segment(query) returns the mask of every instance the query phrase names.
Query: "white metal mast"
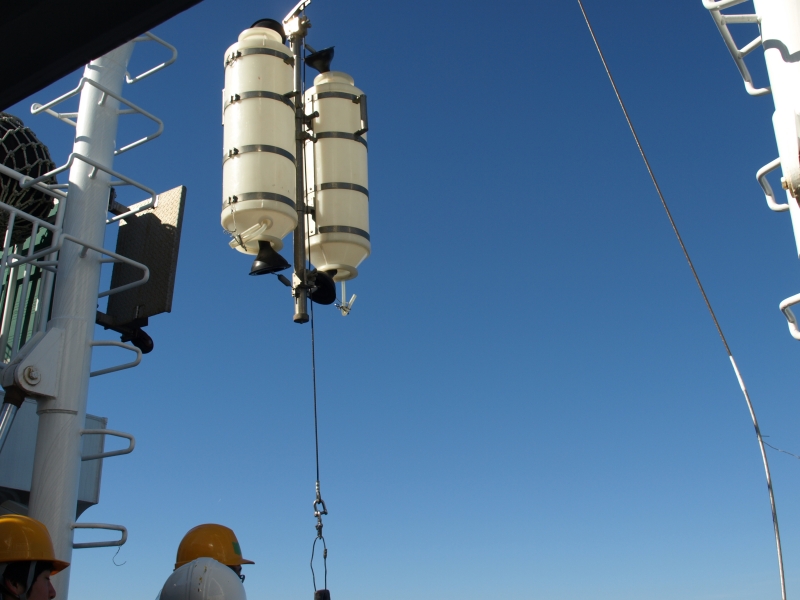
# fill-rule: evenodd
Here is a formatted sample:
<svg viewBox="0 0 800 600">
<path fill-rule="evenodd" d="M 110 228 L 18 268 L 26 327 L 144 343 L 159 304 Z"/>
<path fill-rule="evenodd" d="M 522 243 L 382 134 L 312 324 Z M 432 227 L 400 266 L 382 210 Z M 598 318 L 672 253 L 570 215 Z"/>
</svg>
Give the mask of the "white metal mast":
<svg viewBox="0 0 800 600">
<path fill-rule="evenodd" d="M 101 255 L 76 244 L 65 244 L 60 251 L 52 314 L 48 329 L 63 329 L 63 344 L 60 359 L 57 393 L 53 399 L 38 401 L 39 423 L 28 514 L 46 524 L 53 540 L 56 555 L 67 561 L 71 561 L 81 459 L 81 438 L 86 413 L 92 345 L 101 266 Z M 110 186 L 110 174 L 82 160 L 74 160 L 69 174 L 68 205 L 64 216 L 63 233 L 98 247 L 103 245 Z M 81 93 L 73 153 L 82 155 L 108 169 L 112 168 L 119 113 L 119 101 L 92 85 L 84 85 Z M 84 77 L 120 96 L 134 42 L 129 42 L 86 66 Z M 59 597 L 66 600 L 68 593 L 70 568 L 53 579 Z"/>
<path fill-rule="evenodd" d="M 800 78 L 800 4 L 795 0 L 753 0 L 755 14 L 724 14 L 722 10 L 741 4 L 747 0 L 703 0 L 703 4 L 710 12 L 744 80 L 746 91 L 753 96 L 772 94 L 774 102 L 773 127 L 780 156 L 757 171 L 756 177 L 764 192 L 769 208 L 776 212 L 790 212 L 798 254 L 800 258 L 800 163 Z M 759 46 L 763 47 L 770 87 L 756 88 L 744 60 L 747 55 Z M 737 46 L 728 28 L 728 24 L 757 24 L 760 29 L 760 35 L 741 48 Z M 800 303 L 800 293 L 780 302 L 780 307 L 787 319 L 791 335 L 800 341 L 800 329 L 790 306 Z M 787 203 L 779 203 L 766 176 L 779 167 L 783 171 L 782 186 L 786 191 Z"/>
</svg>

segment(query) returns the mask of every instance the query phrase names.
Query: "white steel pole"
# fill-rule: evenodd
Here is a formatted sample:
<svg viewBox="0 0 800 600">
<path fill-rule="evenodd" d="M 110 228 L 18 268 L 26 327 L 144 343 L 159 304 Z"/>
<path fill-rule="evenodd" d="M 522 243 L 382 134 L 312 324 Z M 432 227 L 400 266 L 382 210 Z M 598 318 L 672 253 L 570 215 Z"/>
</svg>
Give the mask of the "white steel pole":
<svg viewBox="0 0 800 600">
<path fill-rule="evenodd" d="M 795 0 L 754 0 L 754 7 L 761 26 L 761 37 L 775 108 L 773 123 L 783 171 L 784 179 L 796 181 L 798 177 L 798 137 L 800 125 L 796 116 L 800 107 L 800 63 L 794 58 L 800 50 L 800 3 Z M 787 198 L 794 231 L 798 254 L 800 258 L 800 205 L 787 189 Z"/>
<path fill-rule="evenodd" d="M 52 537 L 57 558 L 70 562 L 73 548 L 73 526 L 75 522 L 81 461 L 81 431 L 84 427 L 87 402 L 91 355 L 101 264 L 97 252 L 89 251 L 82 257 L 82 246 L 66 242 L 60 252 L 52 315 L 48 328 L 61 328 L 65 331 L 63 352 L 60 358 L 60 376 L 56 399 L 38 401 L 39 421 L 28 514 L 46 525 Z M 69 185 L 62 232 L 97 246 L 103 245 L 108 204 L 110 175 L 76 159 L 69 172 Z M 118 119 L 119 102 L 90 84 L 85 84 L 81 93 L 73 151 L 111 169 L 113 161 Z M 129 42 L 86 66 L 84 76 L 116 94 L 120 94 L 127 66 L 134 44 Z M 69 568 L 52 578 L 60 600 L 67 600 L 70 572 Z"/>
</svg>

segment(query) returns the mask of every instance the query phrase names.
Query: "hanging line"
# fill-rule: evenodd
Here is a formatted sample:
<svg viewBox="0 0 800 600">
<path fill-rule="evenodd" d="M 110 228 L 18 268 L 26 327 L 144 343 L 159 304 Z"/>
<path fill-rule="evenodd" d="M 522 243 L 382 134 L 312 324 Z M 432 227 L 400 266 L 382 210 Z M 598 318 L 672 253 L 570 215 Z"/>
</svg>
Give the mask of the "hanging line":
<svg viewBox="0 0 800 600">
<path fill-rule="evenodd" d="M 315 485 L 315 499 L 313 503 L 314 515 L 317 520 L 315 527 L 317 534 L 313 542 L 310 563 L 314 591 L 317 592 L 316 578 L 313 564 L 317 540 L 322 540 L 323 550 L 324 580 L 323 589 L 327 589 L 327 546 L 322 532 L 323 528 L 322 516 L 329 514 L 324 501 L 321 497 L 320 484 L 318 423 L 316 372 L 314 302 L 310 299 L 311 351 L 313 398 L 316 480 Z M 306 207 L 304 218 L 306 222 L 306 247 L 310 249 L 310 228 L 309 224 L 310 212 L 306 203 L 304 203 Z M 305 60 L 303 60 L 302 92 L 305 92 L 306 67 Z M 305 168 L 303 172 L 304 182 L 304 195 L 307 188 L 307 173 Z M 304 37 L 301 49 L 301 56 L 305 55 L 305 40 Z M 303 148 L 303 165 L 307 166 L 305 160 L 305 142 Z M 308 261 L 303 267 L 305 272 L 310 263 Z"/>
<path fill-rule="evenodd" d="M 317 520 L 316 527 L 317 534 L 312 545 L 311 561 L 312 581 L 316 592 L 316 580 L 313 565 L 314 553 L 317 540 L 322 540 L 323 548 L 324 580 L 324 585 L 323 589 L 327 589 L 327 549 L 324 537 L 322 532 L 323 528 L 322 516 L 328 514 L 325 502 L 321 497 L 320 486 L 319 463 L 318 422 L 317 403 L 316 369 L 315 358 L 315 335 L 314 302 L 310 301 L 311 340 L 312 370 L 314 418 L 315 453 L 316 467 L 316 481 L 315 488 L 316 496 L 313 504 L 314 514 Z"/>
<path fill-rule="evenodd" d="M 745 399 L 753 423 L 765 470 L 772 515 L 777 552 L 782 600 L 786 600 L 786 594 L 783 559 L 777 513 L 770 471 L 765 447 L 751 399 L 740 372 L 718 321 L 673 218 L 643 148 L 599 44 L 581 0 L 577 0 L 595 46 L 632 134 L 660 200 L 701 294 L 724 346 Z"/>
</svg>

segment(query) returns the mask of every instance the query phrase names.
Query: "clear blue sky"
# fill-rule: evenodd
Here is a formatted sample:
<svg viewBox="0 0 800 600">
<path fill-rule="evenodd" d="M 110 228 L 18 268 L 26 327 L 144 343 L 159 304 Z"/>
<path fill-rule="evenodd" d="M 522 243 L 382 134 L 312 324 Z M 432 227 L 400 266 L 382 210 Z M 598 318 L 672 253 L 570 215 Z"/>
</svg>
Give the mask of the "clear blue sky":
<svg viewBox="0 0 800 600">
<path fill-rule="evenodd" d="M 749 416 L 726 357 L 627 129 L 575 2 L 385 2 L 313 0 L 309 44 L 336 47 L 335 68 L 350 73 L 370 99 L 370 203 L 373 252 L 349 290 L 359 298 L 347 319 L 330 306 L 316 311 L 322 490 L 328 509 L 329 584 L 334 600 L 397 599 L 777 599 L 780 593 L 764 474 Z M 250 599 L 311 599 L 310 553 L 313 537 L 314 460 L 309 327 L 292 324 L 289 292 L 272 277 L 248 278 L 249 259 L 229 249 L 219 222 L 221 191 L 220 95 L 224 51 L 253 20 L 284 15 L 292 4 L 207 0 L 154 30 L 180 49 L 176 65 L 124 91 L 126 96 L 166 121 L 162 138 L 117 160 L 115 168 L 161 191 L 185 183 L 188 193 L 173 312 L 150 320 L 156 347 L 139 368 L 92 380 L 88 412 L 109 417 L 109 427 L 136 434 L 137 451 L 104 464 L 101 500 L 82 520 L 126 524 L 131 536 L 112 565 L 113 549 L 75 551 L 71 595 L 80 600 L 152 598 L 170 573 L 178 542 L 189 528 L 203 522 L 220 522 L 236 530 L 245 556 L 257 562 L 244 570 Z M 626 102 L 751 391 L 767 442 L 800 454 L 799 345 L 789 335 L 777 303 L 800 290 L 789 216 L 768 211 L 754 173 L 777 155 L 771 122 L 772 98 L 749 98 L 712 20 L 698 0 L 670 3 L 585 1 Z M 800 460 L 770 451 L 791 597 L 800 594 Z M 29 107 L 75 87 L 76 73 L 13 108 L 64 161 L 71 145 L 71 129 L 46 116 L 30 117 Z M 145 47 L 135 51 L 131 72 L 153 64 L 159 55 Z M 148 129 L 146 121 L 123 124 L 120 141 Z M 751 59 L 757 84 L 766 77 L 758 52 Z M 94 360 L 104 366 L 120 358 L 111 349 Z"/>
</svg>

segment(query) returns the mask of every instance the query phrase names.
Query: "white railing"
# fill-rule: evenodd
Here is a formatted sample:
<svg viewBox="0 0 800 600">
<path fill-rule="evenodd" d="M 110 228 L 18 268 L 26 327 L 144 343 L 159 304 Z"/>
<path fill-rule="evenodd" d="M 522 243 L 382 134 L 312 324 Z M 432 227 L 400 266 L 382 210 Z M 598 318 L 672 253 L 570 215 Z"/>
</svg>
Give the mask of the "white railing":
<svg viewBox="0 0 800 600">
<path fill-rule="evenodd" d="M 734 60 L 743 79 L 747 93 L 753 96 L 761 96 L 771 93 L 770 87 L 756 88 L 753 83 L 752 77 L 744 61 L 746 56 L 762 44 L 761 34 L 740 49 L 735 42 L 728 28 L 728 24 L 759 24 L 759 17 L 755 14 L 723 14 L 721 10 L 743 3 L 748 0 L 723 0 L 719 1 L 703 0 L 704 7 L 709 10 L 731 55 Z"/>
</svg>

